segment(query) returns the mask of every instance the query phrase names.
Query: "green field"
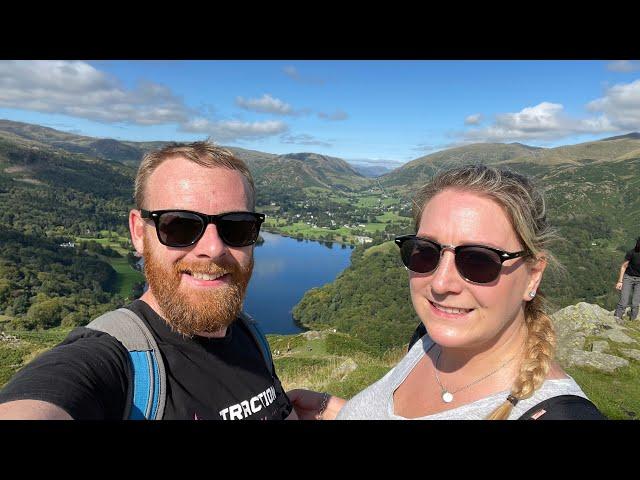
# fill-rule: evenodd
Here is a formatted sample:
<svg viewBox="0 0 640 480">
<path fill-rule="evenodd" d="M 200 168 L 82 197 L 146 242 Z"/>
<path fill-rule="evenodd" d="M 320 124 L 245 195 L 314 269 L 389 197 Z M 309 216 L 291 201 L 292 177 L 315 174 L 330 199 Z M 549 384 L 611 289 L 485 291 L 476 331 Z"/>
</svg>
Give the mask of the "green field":
<svg viewBox="0 0 640 480">
<path fill-rule="evenodd" d="M 134 284 L 144 282 L 144 276 L 139 271 L 135 270 L 130 266 L 125 258 L 105 258 L 112 266 L 118 275 L 116 287 L 117 286 L 119 295 L 125 298 L 131 298 L 133 288 Z"/>
<path fill-rule="evenodd" d="M 144 281 L 144 276 L 138 271 L 132 268 L 127 261 L 126 256 L 130 251 L 120 246 L 120 243 L 126 242 L 130 244 L 129 239 L 108 231 L 100 231 L 104 238 L 76 237 L 76 242 L 85 241 L 94 241 L 105 247 L 109 247 L 121 254 L 123 258 L 100 257 L 111 265 L 118 274 L 116 287 L 119 295 L 125 298 L 131 298 L 133 287 L 136 283 L 140 283 Z"/>
<path fill-rule="evenodd" d="M 407 217 L 403 217 L 399 216 L 396 212 L 385 212 L 385 213 L 376 217 L 376 221 L 383 223 L 393 222 L 400 223 L 409 223 L 413 220 Z"/>
</svg>

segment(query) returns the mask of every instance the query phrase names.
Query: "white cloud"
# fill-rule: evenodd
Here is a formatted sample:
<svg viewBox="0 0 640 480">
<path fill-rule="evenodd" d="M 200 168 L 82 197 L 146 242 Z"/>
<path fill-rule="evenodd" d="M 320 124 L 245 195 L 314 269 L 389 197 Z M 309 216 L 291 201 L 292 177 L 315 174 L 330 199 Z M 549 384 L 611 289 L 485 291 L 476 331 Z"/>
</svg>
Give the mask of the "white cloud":
<svg viewBox="0 0 640 480">
<path fill-rule="evenodd" d="M 213 122 L 207 119 L 201 118 L 195 118 L 180 126 L 181 131 L 193 133 L 199 133 L 208 134 L 215 142 L 227 142 L 236 140 L 259 139 L 283 133 L 288 130 L 288 126 L 284 123 L 280 121 L 250 122 L 244 122 L 236 120 L 220 121 Z"/>
<path fill-rule="evenodd" d="M 148 81 L 140 81 L 134 90 L 127 90 L 114 78 L 81 61 L 0 61 L 0 107 L 23 109 L 49 113 L 58 113 L 91 120 L 112 123 L 130 123 L 142 125 L 152 125 L 184 122 L 192 112 L 184 103 L 182 99 L 173 94 L 167 87 Z"/>
<path fill-rule="evenodd" d="M 620 130 L 640 130 L 640 79 L 628 84 L 619 84 L 607 89 L 604 97 L 594 100 L 587 105 L 588 110 L 594 112 L 602 112 L 606 117 L 611 125 Z"/>
<path fill-rule="evenodd" d="M 612 62 L 607 65 L 607 69 L 611 71 L 622 73 L 627 73 L 635 71 L 640 69 L 640 61 L 621 60 Z"/>
<path fill-rule="evenodd" d="M 478 113 L 479 114 L 475 114 L 467 116 L 464 121 L 465 125 L 476 125 L 482 122 L 482 115 Z"/>
<path fill-rule="evenodd" d="M 330 114 L 329 113 L 321 112 L 318 113 L 318 117 L 329 121 L 339 121 L 346 120 L 349 116 L 348 114 L 340 109 L 339 109 L 334 112 Z"/>
<path fill-rule="evenodd" d="M 300 76 L 295 66 L 286 66 L 283 68 L 283 72 L 289 77 L 297 81 L 301 80 L 300 79 Z"/>
<path fill-rule="evenodd" d="M 497 115 L 494 123 L 486 128 L 480 128 L 454 134 L 454 136 L 462 137 L 462 144 L 473 142 L 501 142 L 531 140 L 553 140 L 577 134 L 592 134 L 621 131 L 617 125 L 612 124 L 606 116 L 582 119 L 574 119 L 565 114 L 563 105 L 549 102 L 543 102 L 537 105 L 525 108 L 518 112 L 512 113 L 505 113 Z"/>
<path fill-rule="evenodd" d="M 321 85 L 325 84 L 325 80 L 317 77 L 305 76 L 300 74 L 295 66 L 290 65 L 283 67 L 283 73 L 290 78 L 297 82 L 301 83 Z"/>
<path fill-rule="evenodd" d="M 318 139 L 317 138 L 307 134 L 299 134 L 297 135 L 282 135 L 280 138 L 281 141 L 286 144 L 311 145 L 315 145 L 327 147 L 332 147 L 332 144 Z"/>
<path fill-rule="evenodd" d="M 248 99 L 238 96 L 236 99 L 236 104 L 240 107 L 246 110 L 262 113 L 268 113 L 282 115 L 295 115 L 293 108 L 288 104 L 279 99 L 275 98 L 268 94 L 264 94 L 260 99 Z"/>
</svg>

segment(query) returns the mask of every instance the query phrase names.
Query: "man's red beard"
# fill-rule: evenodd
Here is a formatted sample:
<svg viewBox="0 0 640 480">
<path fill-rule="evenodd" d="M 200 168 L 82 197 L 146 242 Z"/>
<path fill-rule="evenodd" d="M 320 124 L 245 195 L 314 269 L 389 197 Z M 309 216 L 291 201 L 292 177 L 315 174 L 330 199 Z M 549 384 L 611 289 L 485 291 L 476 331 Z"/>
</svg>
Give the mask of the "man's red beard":
<svg viewBox="0 0 640 480">
<path fill-rule="evenodd" d="M 212 262 L 192 262 L 180 261 L 169 266 L 160 261 L 154 253 L 149 241 L 144 237 L 144 273 L 150 289 L 161 309 L 165 320 L 173 330 L 186 336 L 192 337 L 198 333 L 212 333 L 229 326 L 237 317 L 240 312 L 253 267 L 253 255 L 247 268 L 242 268 L 235 260 L 219 265 Z M 180 289 L 181 277 L 183 273 L 191 274 L 195 272 L 216 276 L 230 274 L 231 279 L 229 283 L 208 289 L 195 289 L 187 290 L 184 286 Z"/>
</svg>

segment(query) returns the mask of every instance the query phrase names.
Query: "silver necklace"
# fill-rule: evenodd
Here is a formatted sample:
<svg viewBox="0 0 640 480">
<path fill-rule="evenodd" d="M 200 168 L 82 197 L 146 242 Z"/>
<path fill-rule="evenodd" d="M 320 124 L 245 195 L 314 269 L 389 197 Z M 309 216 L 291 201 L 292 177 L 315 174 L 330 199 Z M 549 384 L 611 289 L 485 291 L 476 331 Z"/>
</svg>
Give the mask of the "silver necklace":
<svg viewBox="0 0 640 480">
<path fill-rule="evenodd" d="M 452 392 L 448 391 L 442 384 L 438 376 L 438 365 L 441 353 L 442 353 L 442 348 L 440 348 L 435 364 L 435 377 L 438 384 L 441 389 L 441 397 L 444 403 L 451 403 L 454 398 L 454 394 L 459 392 L 483 380 L 496 373 L 503 368 L 514 359 L 516 355 L 513 356 L 496 369 L 484 376 L 464 386 L 459 388 Z"/>
</svg>

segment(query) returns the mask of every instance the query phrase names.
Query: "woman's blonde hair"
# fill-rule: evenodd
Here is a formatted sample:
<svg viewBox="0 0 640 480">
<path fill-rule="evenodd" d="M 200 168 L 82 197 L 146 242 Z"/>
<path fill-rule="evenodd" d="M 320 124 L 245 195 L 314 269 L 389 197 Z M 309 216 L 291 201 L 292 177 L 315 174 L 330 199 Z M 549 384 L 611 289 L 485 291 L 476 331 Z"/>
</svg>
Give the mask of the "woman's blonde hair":
<svg viewBox="0 0 640 480">
<path fill-rule="evenodd" d="M 542 195 L 528 178 L 507 169 L 481 165 L 462 165 L 439 173 L 427 184 L 422 187 L 415 198 L 413 212 L 415 229 L 418 230 L 424 208 L 433 197 L 444 190 L 456 190 L 472 192 L 488 197 L 500 205 L 506 214 L 521 244 L 530 255 L 527 261 L 532 262 L 542 258 L 554 266 L 561 267 L 549 249 L 550 244 L 559 238 L 554 229 L 547 223 L 545 202 Z M 548 373 L 555 350 L 556 338 L 552 323 L 544 308 L 544 296 L 539 289 L 534 298 L 525 304 L 525 321 L 528 333 L 525 345 L 524 357 L 521 363 L 519 373 L 511 388 L 511 401 L 506 400 L 489 415 L 487 419 L 508 419 L 515 403 L 531 396 L 542 384 Z"/>
</svg>

